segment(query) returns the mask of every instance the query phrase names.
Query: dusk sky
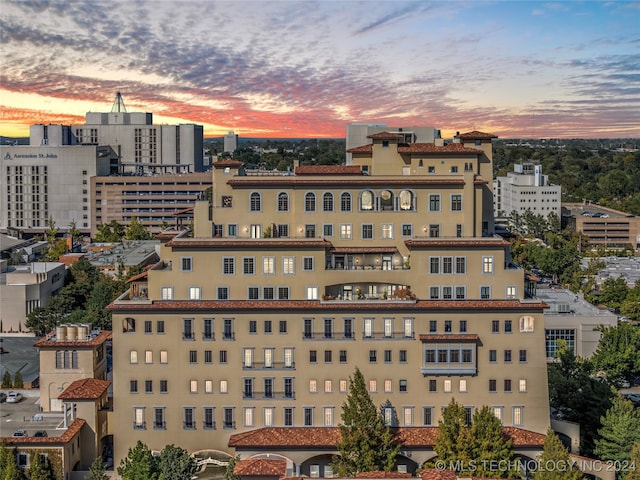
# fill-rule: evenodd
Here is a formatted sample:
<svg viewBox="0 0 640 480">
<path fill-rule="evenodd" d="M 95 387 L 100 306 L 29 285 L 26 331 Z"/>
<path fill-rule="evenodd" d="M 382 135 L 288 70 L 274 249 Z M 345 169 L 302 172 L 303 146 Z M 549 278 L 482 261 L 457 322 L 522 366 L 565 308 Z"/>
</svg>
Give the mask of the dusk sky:
<svg viewBox="0 0 640 480">
<path fill-rule="evenodd" d="M 204 125 L 205 137 L 221 136 L 231 130 L 243 137 L 345 137 L 346 124 L 356 122 L 386 123 L 391 126 L 434 126 L 447 138 L 459 131 L 481 130 L 503 137 L 569 138 L 612 137 L 640 137 L 640 2 L 616 1 L 564 1 L 560 2 L 486 1 L 409 2 L 395 1 L 183 1 L 121 0 L 12 1 L 0 0 L 0 135 L 28 137 L 30 125 L 38 123 L 84 124 L 85 112 L 110 112 L 117 91 L 121 92 L 128 111 L 153 112 L 155 124 L 195 123 Z"/>
</svg>

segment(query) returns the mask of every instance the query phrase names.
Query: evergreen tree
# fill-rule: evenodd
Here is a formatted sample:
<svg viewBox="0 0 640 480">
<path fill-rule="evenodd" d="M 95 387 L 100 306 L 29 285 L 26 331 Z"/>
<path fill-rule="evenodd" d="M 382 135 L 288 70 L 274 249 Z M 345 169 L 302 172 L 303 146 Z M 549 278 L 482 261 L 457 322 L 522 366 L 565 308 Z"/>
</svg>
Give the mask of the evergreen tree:
<svg viewBox="0 0 640 480">
<path fill-rule="evenodd" d="M 127 457 L 123 458 L 117 469 L 118 475 L 122 476 L 122 480 L 158 480 L 157 462 L 155 458 L 152 454 L 147 445 L 138 440 L 134 448 L 129 448 Z"/>
<path fill-rule="evenodd" d="M 47 459 L 42 456 L 41 454 L 36 452 L 31 455 L 31 461 L 29 471 L 29 480 L 55 480 L 55 476 Z"/>
<path fill-rule="evenodd" d="M 542 453 L 538 459 L 540 467 L 533 475 L 533 480 L 578 480 L 584 477 L 575 465 L 570 465 L 570 460 L 569 453 L 551 427 L 548 427 Z"/>
<path fill-rule="evenodd" d="M 441 417 L 438 423 L 438 433 L 435 440 L 434 450 L 437 456 L 437 460 L 443 462 L 447 467 L 451 466 L 458 473 L 462 476 L 472 476 L 467 470 L 472 456 L 470 440 L 470 428 L 467 421 L 464 407 L 452 398 L 449 404 L 445 408 Z"/>
<path fill-rule="evenodd" d="M 138 220 L 136 216 L 131 219 L 130 225 L 126 227 L 124 235 L 124 239 L 129 240 L 147 240 L 152 238 L 152 236 L 146 229 Z"/>
<path fill-rule="evenodd" d="M 197 468 L 197 461 L 185 450 L 172 444 L 166 445 L 162 451 L 158 460 L 158 464 L 159 480 L 176 480 L 191 479 Z"/>
<path fill-rule="evenodd" d="M 630 461 L 632 448 L 640 442 L 640 410 L 636 409 L 632 403 L 618 395 L 614 400 L 612 405 L 601 420 L 602 427 L 598 431 L 600 438 L 595 441 L 595 452 L 603 461 L 612 461 L 624 466 Z M 616 472 L 616 478 L 622 478 L 628 472 L 622 469 Z"/>
<path fill-rule="evenodd" d="M 640 443 L 636 443 L 631 452 L 631 462 L 630 467 L 624 480 L 640 480 Z"/>
<path fill-rule="evenodd" d="M 340 429 L 341 439 L 337 446 L 338 454 L 333 457 L 332 467 L 336 474 L 341 477 L 352 476 L 360 472 L 379 471 L 390 471 L 394 466 L 400 445 L 394 445 L 390 428 L 385 423 L 381 414 L 375 406 L 366 388 L 365 379 L 357 367 L 354 374 L 350 379 L 349 392 L 342 408 Z"/>
<path fill-rule="evenodd" d="M 1 388 L 5 389 L 9 389 L 12 388 L 13 383 L 12 382 L 12 378 L 10 372 L 6 369 L 2 380 Z"/>
<path fill-rule="evenodd" d="M 515 470 L 506 470 L 501 466 L 513 465 L 514 452 L 512 440 L 505 436 L 501 422 L 488 406 L 483 406 L 474 413 L 472 425 L 469 432 L 471 456 L 476 462 L 473 474 L 474 477 L 493 478 L 514 478 L 519 476 L 519 472 Z M 499 469 L 495 469 L 494 465 L 500 465 Z"/>
<path fill-rule="evenodd" d="M 21 372 L 19 371 L 18 370 L 14 376 L 13 384 L 13 388 L 17 389 L 21 389 L 24 388 L 24 384 Z"/>
<path fill-rule="evenodd" d="M 106 474 L 105 469 L 105 465 L 101 456 L 98 456 L 92 463 L 89 470 L 89 473 L 85 480 L 109 480 L 109 478 Z"/>
<path fill-rule="evenodd" d="M 240 477 L 236 476 L 234 473 L 235 467 L 239 458 L 240 457 L 231 457 L 229 460 L 225 471 L 224 480 L 240 480 Z"/>
<path fill-rule="evenodd" d="M 22 469 L 18 468 L 17 461 L 16 449 L 8 446 L 4 439 L 0 448 L 0 480 L 24 480 L 25 476 Z"/>
<path fill-rule="evenodd" d="M 640 372 L 640 356 L 637 351 L 640 351 L 640 329 L 637 328 L 626 322 L 622 322 L 616 326 L 606 327 L 599 327 L 598 329 L 602 334 L 596 351 L 593 356 L 592 360 L 596 371 L 603 370 L 606 374 L 608 380 L 616 384 L 623 379 L 628 378 L 632 375 Z"/>
</svg>

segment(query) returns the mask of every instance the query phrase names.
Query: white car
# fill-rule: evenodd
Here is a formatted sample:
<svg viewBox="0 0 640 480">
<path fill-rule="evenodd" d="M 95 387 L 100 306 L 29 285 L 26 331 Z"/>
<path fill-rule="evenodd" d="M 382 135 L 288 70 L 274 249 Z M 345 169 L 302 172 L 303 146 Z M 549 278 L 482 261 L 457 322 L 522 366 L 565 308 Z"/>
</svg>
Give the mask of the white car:
<svg viewBox="0 0 640 480">
<path fill-rule="evenodd" d="M 21 393 L 17 392 L 10 392 L 7 396 L 6 402 L 9 403 L 18 403 L 23 400 L 23 397 Z"/>
</svg>

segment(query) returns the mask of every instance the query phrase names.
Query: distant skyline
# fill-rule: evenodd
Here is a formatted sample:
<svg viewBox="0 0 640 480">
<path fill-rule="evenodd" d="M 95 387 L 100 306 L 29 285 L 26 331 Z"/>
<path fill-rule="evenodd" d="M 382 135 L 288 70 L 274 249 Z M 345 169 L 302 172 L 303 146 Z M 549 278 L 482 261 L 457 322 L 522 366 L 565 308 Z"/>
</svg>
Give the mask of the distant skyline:
<svg viewBox="0 0 640 480">
<path fill-rule="evenodd" d="M 403 2 L 399 1 L 257 1 L 122 0 L 2 1 L 0 11 L 0 136 L 29 136 L 29 126 L 38 123 L 83 124 L 86 112 L 110 112 L 117 91 L 121 92 L 128 111 L 153 112 L 155 124 L 195 123 L 204 125 L 205 137 L 223 136 L 230 130 L 243 137 L 311 138 L 344 137 L 347 123 L 366 122 L 437 127 L 449 138 L 457 131 L 481 130 L 505 137 L 561 138 L 640 137 L 640 1 L 564 1 L 558 2 L 490 1 Z"/>
</svg>

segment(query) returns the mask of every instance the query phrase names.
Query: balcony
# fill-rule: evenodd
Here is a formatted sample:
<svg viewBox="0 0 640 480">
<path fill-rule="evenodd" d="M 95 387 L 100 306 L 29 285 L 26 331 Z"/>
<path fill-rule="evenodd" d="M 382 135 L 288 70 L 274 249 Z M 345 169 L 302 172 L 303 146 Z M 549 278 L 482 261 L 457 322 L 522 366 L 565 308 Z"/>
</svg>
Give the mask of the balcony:
<svg viewBox="0 0 640 480">
<path fill-rule="evenodd" d="M 251 399 L 252 400 L 295 400 L 295 392 L 289 391 L 278 392 L 276 391 L 256 391 L 252 392 L 243 392 L 243 400 Z"/>
<path fill-rule="evenodd" d="M 248 365 L 243 363 L 243 370 L 295 370 L 295 362 L 288 365 L 283 362 L 271 362 L 270 364 L 266 364 L 263 362 L 254 362 Z"/>
</svg>

